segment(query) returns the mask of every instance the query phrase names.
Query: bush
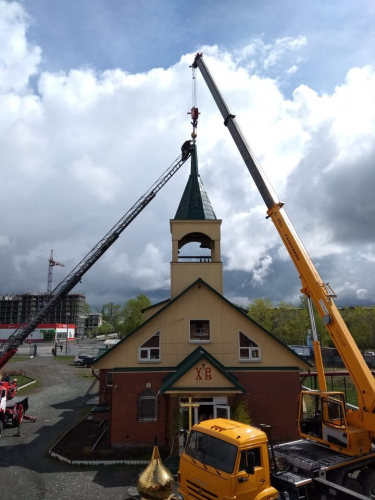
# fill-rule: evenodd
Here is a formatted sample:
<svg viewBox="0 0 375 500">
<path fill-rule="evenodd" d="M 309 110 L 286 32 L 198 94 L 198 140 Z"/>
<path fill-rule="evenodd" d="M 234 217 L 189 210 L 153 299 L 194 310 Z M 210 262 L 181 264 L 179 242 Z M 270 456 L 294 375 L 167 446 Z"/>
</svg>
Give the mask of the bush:
<svg viewBox="0 0 375 500">
<path fill-rule="evenodd" d="M 232 417 L 231 415 L 232 420 L 234 420 L 245 424 L 250 425 L 252 424 L 251 411 L 250 413 L 249 403 L 248 399 L 244 398 L 236 402 L 234 407 L 232 410 Z"/>
</svg>

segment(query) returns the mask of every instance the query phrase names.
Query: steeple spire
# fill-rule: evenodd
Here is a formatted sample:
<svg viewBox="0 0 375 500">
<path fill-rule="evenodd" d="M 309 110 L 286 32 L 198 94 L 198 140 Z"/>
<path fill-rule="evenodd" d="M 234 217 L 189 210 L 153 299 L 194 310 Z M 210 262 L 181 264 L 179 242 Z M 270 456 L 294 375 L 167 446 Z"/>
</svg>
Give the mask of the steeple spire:
<svg viewBox="0 0 375 500">
<path fill-rule="evenodd" d="M 192 145 L 193 151 L 191 157 L 191 172 L 175 216 L 175 220 L 215 220 L 217 219 L 214 211 L 199 174 L 198 169 L 198 160 L 196 143 L 194 139 Z"/>
</svg>

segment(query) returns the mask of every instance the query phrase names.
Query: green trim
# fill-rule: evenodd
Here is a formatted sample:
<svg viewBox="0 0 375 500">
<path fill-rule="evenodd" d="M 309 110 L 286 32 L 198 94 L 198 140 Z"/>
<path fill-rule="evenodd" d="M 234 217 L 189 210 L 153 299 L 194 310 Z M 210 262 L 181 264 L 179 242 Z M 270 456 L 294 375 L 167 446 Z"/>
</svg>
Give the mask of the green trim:
<svg viewBox="0 0 375 500">
<path fill-rule="evenodd" d="M 116 372 L 140 372 L 144 373 L 145 371 L 144 367 L 116 367 L 118 368 L 109 369 L 109 371 Z M 148 373 L 153 372 L 174 372 L 176 368 L 174 367 L 155 367 L 147 370 Z"/>
<path fill-rule="evenodd" d="M 144 312 L 156 307 L 159 306 L 164 303 L 168 303 L 170 300 L 170 298 L 164 300 L 147 307 L 141 310 L 142 313 L 144 313 Z"/>
<path fill-rule="evenodd" d="M 217 387 L 213 388 L 211 387 L 207 388 L 189 387 L 183 387 L 173 388 L 173 387 L 169 389 L 168 388 L 167 392 L 177 392 L 186 391 L 198 393 L 201 392 L 244 392 L 234 387 Z M 160 390 L 159 393 L 161 393 L 162 394 Z"/>
<path fill-rule="evenodd" d="M 286 367 L 271 366 L 269 367 L 241 367 L 235 366 L 233 367 L 225 367 L 225 371 L 236 372 L 253 372 L 276 371 L 294 371 L 298 372 L 301 370 L 299 368 L 294 366 Z M 107 369 L 108 371 L 117 372 L 145 372 L 144 366 L 142 367 L 118 367 L 111 369 Z M 150 367 L 147 372 L 176 372 L 176 367 Z"/>
<path fill-rule="evenodd" d="M 294 366 L 286 367 L 277 367 L 279 366 L 271 367 L 261 367 L 257 366 L 259 367 L 226 367 L 227 370 L 234 371 L 247 371 L 245 372 L 252 371 L 295 371 L 299 372 L 300 371 L 299 367 Z"/>
<path fill-rule="evenodd" d="M 214 357 L 201 346 L 199 346 L 178 365 L 175 372 L 168 375 L 163 379 L 163 382 L 158 392 L 162 394 L 167 391 L 172 390 L 172 386 L 179 380 L 192 368 L 198 363 L 205 360 L 213 366 L 218 371 L 239 391 L 247 395 L 247 392 L 238 382 L 236 377 L 227 372 L 226 368 Z"/>
</svg>

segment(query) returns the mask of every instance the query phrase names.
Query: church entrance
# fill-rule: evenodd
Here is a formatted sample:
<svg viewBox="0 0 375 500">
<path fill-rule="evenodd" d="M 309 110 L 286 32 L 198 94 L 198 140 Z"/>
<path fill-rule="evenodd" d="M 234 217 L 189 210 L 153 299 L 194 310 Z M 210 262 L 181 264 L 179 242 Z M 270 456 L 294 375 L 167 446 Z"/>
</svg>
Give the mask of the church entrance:
<svg viewBox="0 0 375 500">
<path fill-rule="evenodd" d="M 214 418 L 230 418 L 230 408 L 227 403 L 228 403 L 226 395 L 219 397 L 194 397 L 191 402 L 192 404 L 191 410 L 187 407 L 181 407 L 181 403 L 188 403 L 188 398 L 184 397 L 180 397 L 180 406 L 182 429 L 189 430 L 189 409 L 192 413 L 192 423 L 193 425 L 200 422 L 200 421 Z"/>
<path fill-rule="evenodd" d="M 226 395 L 219 397 L 193 397 L 190 402 L 188 397 L 179 397 L 180 411 L 180 429 L 187 432 L 180 432 L 179 447 L 179 453 L 182 453 L 186 443 L 187 433 L 189 430 L 189 412 L 191 412 L 191 417 L 192 425 L 204 420 L 215 418 L 230 418 L 230 408 L 227 403 L 228 403 Z M 181 406 L 181 404 L 187 404 L 187 406 Z"/>
</svg>

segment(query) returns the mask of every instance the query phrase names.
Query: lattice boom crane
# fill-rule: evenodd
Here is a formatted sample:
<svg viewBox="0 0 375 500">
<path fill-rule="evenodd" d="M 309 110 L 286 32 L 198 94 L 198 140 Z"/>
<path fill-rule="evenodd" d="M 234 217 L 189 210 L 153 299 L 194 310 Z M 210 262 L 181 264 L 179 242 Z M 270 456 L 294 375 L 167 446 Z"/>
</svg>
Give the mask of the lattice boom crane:
<svg viewBox="0 0 375 500">
<path fill-rule="evenodd" d="M 118 238 L 127 227 L 152 200 L 161 189 L 190 157 L 192 152 L 190 141 L 186 141 L 181 148 L 182 152 L 181 154 L 148 190 L 129 210 L 105 236 L 96 245 L 50 294 L 45 303 L 40 310 L 26 320 L 0 347 L 0 370 L 14 354 L 19 346 L 37 326 L 56 303 L 69 293 L 80 281 L 83 276 L 99 259 Z"/>
</svg>

